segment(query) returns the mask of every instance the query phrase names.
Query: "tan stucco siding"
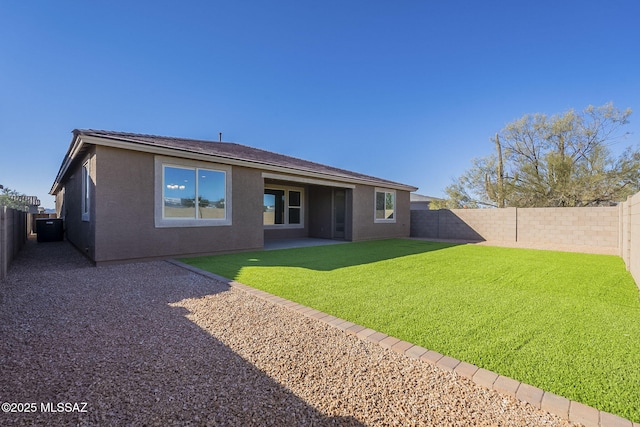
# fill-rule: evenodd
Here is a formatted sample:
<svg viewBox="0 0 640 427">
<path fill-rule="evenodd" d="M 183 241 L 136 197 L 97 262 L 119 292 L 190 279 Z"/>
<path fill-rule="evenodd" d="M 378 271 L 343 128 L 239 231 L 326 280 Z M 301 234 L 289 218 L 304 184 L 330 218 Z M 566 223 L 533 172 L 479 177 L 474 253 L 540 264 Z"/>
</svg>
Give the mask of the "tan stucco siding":
<svg viewBox="0 0 640 427">
<path fill-rule="evenodd" d="M 89 257 L 93 258 L 94 254 L 93 250 L 94 246 L 94 222 L 90 220 L 95 217 L 96 157 L 96 149 L 92 147 L 76 159 L 71 166 L 66 176 L 65 185 L 56 196 L 57 210 L 60 217 L 64 218 L 65 231 L 66 239 Z M 90 191 L 89 216 L 89 220 L 83 219 L 82 214 L 83 201 L 82 180 L 82 171 L 83 165 L 88 161 L 89 163 L 89 187 Z"/>
<path fill-rule="evenodd" d="M 311 186 L 308 193 L 308 198 L 313 208 L 309 210 L 309 237 L 324 238 L 329 239 L 333 237 L 332 232 L 333 228 L 332 224 L 333 212 L 332 206 L 333 202 L 333 188 L 329 187 L 315 186 Z"/>
<path fill-rule="evenodd" d="M 241 167 L 232 167 L 232 224 L 201 227 L 170 227 L 156 228 L 155 223 L 155 185 L 162 185 L 156 181 L 154 154 L 136 152 L 107 147 L 98 147 L 96 206 L 99 214 L 96 220 L 96 239 L 98 243 L 95 252 L 95 262 L 102 263 L 123 260 L 192 255 L 261 248 L 263 244 L 262 223 L 262 179 L 259 171 Z"/>
<path fill-rule="evenodd" d="M 395 205 L 396 209 L 394 222 L 375 222 L 375 187 L 370 186 L 358 185 L 353 191 L 352 241 L 405 237 L 409 237 L 410 227 L 410 193 L 407 191 L 395 190 Z"/>
<path fill-rule="evenodd" d="M 265 238 L 312 237 L 337 237 L 355 241 L 409 236 L 409 191 L 395 190 L 395 221 L 375 222 L 375 186 L 344 184 L 346 203 L 346 222 L 339 236 L 335 235 L 333 192 L 341 186 L 328 181 L 308 183 L 306 177 L 291 175 L 291 179 L 266 178 L 263 170 L 245 166 L 213 163 L 206 159 L 181 158 L 105 145 L 85 144 L 81 152 L 61 178 L 57 199 L 64 199 L 64 206 L 59 206 L 65 215 L 68 240 L 99 264 L 132 260 L 192 256 L 257 249 L 263 248 Z M 191 167 L 224 172 L 227 185 L 226 204 L 215 211 L 220 220 L 208 219 L 175 220 L 163 216 L 163 175 L 166 165 L 173 167 Z M 263 223 L 263 202 L 265 185 L 276 185 L 303 190 L 303 226 L 265 227 Z M 90 159 L 90 214 L 82 217 L 82 164 Z"/>
</svg>

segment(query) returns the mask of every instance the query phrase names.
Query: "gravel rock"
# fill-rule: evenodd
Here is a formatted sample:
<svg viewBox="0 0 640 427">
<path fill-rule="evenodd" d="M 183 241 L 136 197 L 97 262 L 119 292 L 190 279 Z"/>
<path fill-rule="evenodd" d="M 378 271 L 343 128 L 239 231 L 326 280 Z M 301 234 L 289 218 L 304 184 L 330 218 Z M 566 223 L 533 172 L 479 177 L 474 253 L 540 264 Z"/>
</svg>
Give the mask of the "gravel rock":
<svg viewBox="0 0 640 427">
<path fill-rule="evenodd" d="M 84 425 L 339 426 L 564 426 L 570 423 L 529 405 L 484 388 L 423 361 L 408 358 L 293 311 L 163 261 L 133 263 L 95 268 L 66 242 L 39 243 L 30 241 L 10 268 L 9 277 L 0 283 L 0 403 L 30 404 L 14 409 L 37 409 L 31 413 L 0 412 L 0 425 Z"/>
</svg>

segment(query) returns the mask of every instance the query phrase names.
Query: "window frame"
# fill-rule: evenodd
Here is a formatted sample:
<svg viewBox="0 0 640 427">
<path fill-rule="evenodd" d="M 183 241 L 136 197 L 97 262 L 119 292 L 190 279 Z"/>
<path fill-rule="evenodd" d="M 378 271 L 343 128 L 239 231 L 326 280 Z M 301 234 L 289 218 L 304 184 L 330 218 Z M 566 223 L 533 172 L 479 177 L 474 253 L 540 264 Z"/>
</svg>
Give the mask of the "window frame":
<svg viewBox="0 0 640 427">
<path fill-rule="evenodd" d="M 284 220 L 284 224 L 265 224 L 263 218 L 263 227 L 266 229 L 278 229 L 287 228 L 292 229 L 305 227 L 305 192 L 303 187 L 287 186 L 268 184 L 264 186 L 263 195 L 264 196 L 266 190 L 284 191 L 285 199 L 283 207 L 284 211 L 283 216 Z M 296 224 L 290 224 L 290 209 L 298 209 L 299 213 L 300 223 Z M 299 206 L 294 206 L 290 205 L 290 193 L 291 191 L 300 193 L 300 201 Z"/>
<path fill-rule="evenodd" d="M 81 220 L 86 222 L 90 221 L 91 217 L 91 158 L 88 158 L 82 163 L 81 170 Z"/>
<path fill-rule="evenodd" d="M 194 160 L 176 158 L 160 156 L 155 156 L 155 175 L 154 186 L 155 198 L 154 202 L 155 218 L 155 228 L 191 227 L 226 226 L 232 225 L 232 221 L 231 176 L 232 167 L 229 165 L 225 165 Z M 224 173 L 224 179 L 225 195 L 224 202 L 224 218 L 198 218 L 197 208 L 194 217 L 165 217 L 165 210 L 164 200 L 165 188 L 165 169 L 168 167 L 193 170 L 195 181 L 195 196 L 197 201 L 198 195 L 198 170 L 204 170 Z"/>
<path fill-rule="evenodd" d="M 381 188 L 376 187 L 374 190 L 374 200 L 373 207 L 374 223 L 396 223 L 397 211 L 397 202 L 396 191 L 391 189 Z M 386 205 L 387 194 L 391 194 L 393 198 L 393 218 L 378 218 L 377 199 L 379 194 L 384 194 L 385 202 Z"/>
</svg>

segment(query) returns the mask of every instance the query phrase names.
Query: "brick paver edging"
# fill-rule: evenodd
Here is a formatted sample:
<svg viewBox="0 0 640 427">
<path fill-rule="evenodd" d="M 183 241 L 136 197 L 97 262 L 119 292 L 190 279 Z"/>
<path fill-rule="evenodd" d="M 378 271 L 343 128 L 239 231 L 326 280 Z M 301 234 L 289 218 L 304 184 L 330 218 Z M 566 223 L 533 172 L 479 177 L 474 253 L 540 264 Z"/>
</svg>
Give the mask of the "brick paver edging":
<svg viewBox="0 0 640 427">
<path fill-rule="evenodd" d="M 571 422 L 580 423 L 587 427 L 640 427 L 639 423 L 634 423 L 629 420 L 543 390 L 459 360 L 413 344 L 360 325 L 336 317 L 268 293 L 204 270 L 189 265 L 176 260 L 168 260 L 168 262 L 201 275 L 227 284 L 262 299 L 287 308 L 341 330 L 346 333 L 371 342 L 382 347 L 411 358 L 421 360 L 468 379 L 481 386 L 530 404 L 536 408 L 551 413 Z"/>
</svg>

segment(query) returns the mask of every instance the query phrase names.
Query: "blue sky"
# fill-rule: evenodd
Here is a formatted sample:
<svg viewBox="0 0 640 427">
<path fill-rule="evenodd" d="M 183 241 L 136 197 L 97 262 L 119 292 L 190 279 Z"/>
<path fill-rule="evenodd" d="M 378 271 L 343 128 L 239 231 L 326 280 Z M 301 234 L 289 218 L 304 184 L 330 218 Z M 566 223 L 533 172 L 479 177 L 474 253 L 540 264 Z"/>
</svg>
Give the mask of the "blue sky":
<svg viewBox="0 0 640 427">
<path fill-rule="evenodd" d="M 0 184 L 26 194 L 38 196 L 45 207 L 54 207 L 50 189 L 75 128 L 90 128 L 217 140 L 220 131 L 225 141 L 232 141 L 417 186 L 421 194 L 441 196 L 446 185 L 470 166 L 472 158 L 489 154 L 493 148 L 489 138 L 508 123 L 526 113 L 554 113 L 612 102 L 621 109 L 633 108 L 628 137 L 612 148 L 618 150 L 640 143 L 640 2 L 635 0 L 439 1 L 338 0 L 200 1 L 0 0 Z"/>
</svg>

